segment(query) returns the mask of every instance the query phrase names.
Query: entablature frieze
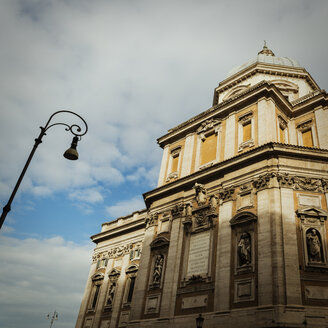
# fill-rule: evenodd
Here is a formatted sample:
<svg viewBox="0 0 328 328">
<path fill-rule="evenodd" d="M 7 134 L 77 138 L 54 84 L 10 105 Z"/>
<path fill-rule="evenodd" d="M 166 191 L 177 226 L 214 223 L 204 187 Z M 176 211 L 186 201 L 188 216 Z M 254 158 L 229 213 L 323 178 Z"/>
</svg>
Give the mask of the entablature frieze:
<svg viewBox="0 0 328 328">
<path fill-rule="evenodd" d="M 141 254 L 142 246 L 142 242 L 132 242 L 124 244 L 113 247 L 108 250 L 103 251 L 99 252 L 95 252 L 93 256 L 92 257 L 92 261 L 96 263 L 99 259 L 103 259 L 105 258 L 109 259 L 113 259 L 124 256 L 124 255 L 128 254 L 132 251 L 136 251 L 137 249 Z"/>
</svg>

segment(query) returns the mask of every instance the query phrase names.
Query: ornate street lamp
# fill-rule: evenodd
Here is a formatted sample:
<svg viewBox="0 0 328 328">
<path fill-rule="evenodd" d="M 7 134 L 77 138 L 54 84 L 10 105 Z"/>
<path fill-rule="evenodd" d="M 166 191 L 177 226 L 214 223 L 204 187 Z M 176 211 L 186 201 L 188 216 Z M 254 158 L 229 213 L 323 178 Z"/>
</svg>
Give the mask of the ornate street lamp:
<svg viewBox="0 0 328 328">
<path fill-rule="evenodd" d="M 44 127 L 40 127 L 41 131 L 37 139 L 35 139 L 35 143 L 30 154 L 20 175 L 13 191 L 10 197 L 8 202 L 3 209 L 3 211 L 0 220 L 0 230 L 2 226 L 8 213 L 11 209 L 11 204 L 14 198 L 22 180 L 28 167 L 37 148 L 42 141 L 43 136 L 46 135 L 46 131 L 50 128 L 57 125 L 62 125 L 66 126 L 65 130 L 70 132 L 74 135 L 73 140 L 69 149 L 64 152 L 64 157 L 70 160 L 78 160 L 78 153 L 76 149 L 78 141 L 82 139 L 80 138 L 87 133 L 88 127 L 86 121 L 79 115 L 71 111 L 66 110 L 62 110 L 56 112 L 51 115 Z M 67 113 L 72 114 L 76 116 L 83 121 L 85 126 L 83 131 L 79 125 L 75 124 L 70 125 L 65 123 L 56 123 L 50 124 L 53 117 L 60 113 Z"/>
<path fill-rule="evenodd" d="M 199 316 L 195 319 L 196 321 L 196 328 L 202 328 L 203 326 L 204 319 L 200 313 Z"/>
<path fill-rule="evenodd" d="M 48 321 L 51 317 L 50 325 L 50 328 L 52 327 L 55 320 L 58 320 L 58 311 L 57 313 L 56 309 L 50 318 L 50 314 L 51 316 L 50 312 L 47 316 Z"/>
</svg>

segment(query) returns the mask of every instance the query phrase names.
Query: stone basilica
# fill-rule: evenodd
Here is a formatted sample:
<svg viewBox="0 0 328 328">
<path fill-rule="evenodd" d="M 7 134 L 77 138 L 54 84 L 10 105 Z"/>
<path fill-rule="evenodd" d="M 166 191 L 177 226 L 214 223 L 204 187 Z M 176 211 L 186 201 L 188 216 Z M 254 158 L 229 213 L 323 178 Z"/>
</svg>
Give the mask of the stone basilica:
<svg viewBox="0 0 328 328">
<path fill-rule="evenodd" d="M 164 149 L 157 188 L 143 194 L 146 208 L 102 225 L 101 232 L 91 237 L 95 245 L 91 268 L 75 328 L 158 327 L 196 327 L 195 318 L 202 314 L 204 328 L 309 327 L 328 328 L 328 225 L 327 221 L 328 183 L 328 94 L 320 88 L 308 72 L 294 60 L 287 57 L 278 57 L 265 45 L 255 58 L 236 68 L 214 89 L 213 107 L 169 130 L 157 143 Z"/>
</svg>

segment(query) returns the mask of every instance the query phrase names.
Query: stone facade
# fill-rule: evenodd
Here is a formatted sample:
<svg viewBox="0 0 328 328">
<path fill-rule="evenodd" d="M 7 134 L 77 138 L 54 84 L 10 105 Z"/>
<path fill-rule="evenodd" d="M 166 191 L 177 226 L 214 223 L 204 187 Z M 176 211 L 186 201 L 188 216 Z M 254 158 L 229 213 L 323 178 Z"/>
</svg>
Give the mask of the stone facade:
<svg viewBox="0 0 328 328">
<path fill-rule="evenodd" d="M 195 319 L 200 312 L 205 319 L 203 328 L 292 327 L 328 327 L 328 225 L 327 221 L 328 183 L 328 94 L 320 89 L 308 72 L 291 59 L 276 57 L 265 45 L 255 60 L 237 69 L 214 90 L 213 107 L 172 129 L 157 141 L 164 150 L 157 188 L 144 194 L 146 209 L 104 224 L 100 233 L 91 237 L 96 246 L 90 272 L 75 328 L 154 327 L 196 327 Z"/>
</svg>

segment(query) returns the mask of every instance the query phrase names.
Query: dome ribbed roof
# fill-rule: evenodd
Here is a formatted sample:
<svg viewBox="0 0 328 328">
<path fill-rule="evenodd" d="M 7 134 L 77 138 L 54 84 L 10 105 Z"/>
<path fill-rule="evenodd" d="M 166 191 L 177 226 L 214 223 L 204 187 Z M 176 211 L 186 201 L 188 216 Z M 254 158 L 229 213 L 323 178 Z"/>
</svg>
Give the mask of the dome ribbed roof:
<svg viewBox="0 0 328 328">
<path fill-rule="evenodd" d="M 288 57 L 279 57 L 275 56 L 273 52 L 269 49 L 267 48 L 266 43 L 263 48 L 258 54 L 255 58 L 250 59 L 249 61 L 244 64 L 234 68 L 228 73 L 227 77 L 229 77 L 241 71 L 247 67 L 252 65 L 255 63 L 263 63 L 282 66 L 297 67 L 301 67 L 297 61 Z"/>
</svg>

